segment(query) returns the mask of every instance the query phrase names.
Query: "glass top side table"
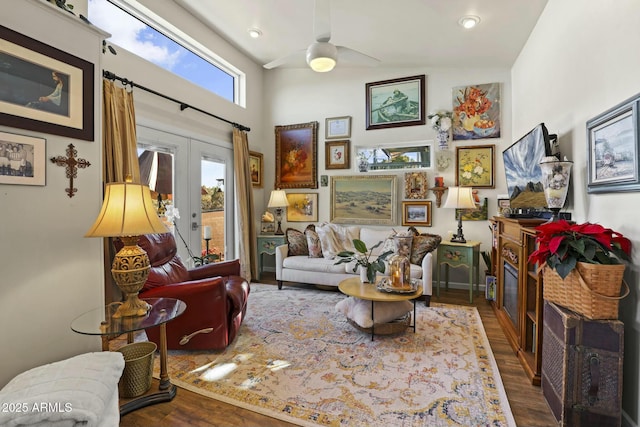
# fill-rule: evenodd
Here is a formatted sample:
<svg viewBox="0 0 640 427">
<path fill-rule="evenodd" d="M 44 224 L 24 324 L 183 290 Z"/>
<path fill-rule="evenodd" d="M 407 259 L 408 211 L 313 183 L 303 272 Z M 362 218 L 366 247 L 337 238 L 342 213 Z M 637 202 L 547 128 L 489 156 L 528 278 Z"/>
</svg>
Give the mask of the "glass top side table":
<svg viewBox="0 0 640 427">
<path fill-rule="evenodd" d="M 120 415 L 123 416 L 132 411 L 153 404 L 172 400 L 176 394 L 176 388 L 170 381 L 167 370 L 166 323 L 183 314 L 187 305 L 181 300 L 169 298 L 152 298 L 143 300 L 150 304 L 151 308 L 145 316 L 112 318 L 120 303 L 112 303 L 103 307 L 96 308 L 81 315 L 71 322 L 71 329 L 75 332 L 87 335 L 97 335 L 103 337 L 103 350 L 108 350 L 108 341 L 106 337 L 110 335 L 119 335 L 129 333 L 128 341 L 131 342 L 133 332 L 156 326 L 160 326 L 160 382 L 158 392 L 145 394 L 137 398 L 132 399 L 120 406 Z"/>
</svg>

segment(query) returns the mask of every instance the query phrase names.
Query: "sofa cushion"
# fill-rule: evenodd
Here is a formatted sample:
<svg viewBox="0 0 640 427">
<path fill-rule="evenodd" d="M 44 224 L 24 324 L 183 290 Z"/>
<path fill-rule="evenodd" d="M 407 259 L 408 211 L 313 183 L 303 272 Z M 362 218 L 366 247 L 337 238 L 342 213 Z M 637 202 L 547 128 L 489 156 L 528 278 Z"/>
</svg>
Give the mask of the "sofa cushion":
<svg viewBox="0 0 640 427">
<path fill-rule="evenodd" d="M 306 256 L 288 256 L 283 261 L 283 267 L 289 269 L 308 271 L 312 271 L 322 273 L 332 273 L 345 274 L 345 269 L 344 264 L 335 265 L 335 260 L 330 260 L 323 257 L 315 258 L 310 258 Z"/>
<path fill-rule="evenodd" d="M 321 244 L 317 233 L 314 229 L 307 228 L 305 231 L 305 235 L 307 240 L 308 252 L 308 258 L 319 258 L 323 257 Z"/>
<path fill-rule="evenodd" d="M 344 227 L 336 224 L 328 223 L 324 223 L 315 228 L 321 241 L 323 257 L 330 259 L 334 259 L 339 252 L 346 251 L 355 251 L 353 240 L 359 238 L 360 228 L 355 226 Z"/>
<path fill-rule="evenodd" d="M 422 234 L 413 237 L 412 248 L 410 260 L 411 264 L 416 264 L 420 265 L 422 261 L 426 254 L 431 252 L 436 249 L 441 241 L 441 236 L 432 234 Z"/>
<path fill-rule="evenodd" d="M 371 312 L 372 306 L 371 301 L 359 299 L 353 297 L 349 297 L 338 302 L 335 307 L 335 311 L 341 313 L 356 323 L 361 327 L 365 328 L 369 328 L 374 324 L 388 323 L 403 316 L 412 310 L 413 306 L 410 301 L 382 302 L 374 302 L 374 317 L 373 321 Z"/>
<path fill-rule="evenodd" d="M 285 232 L 286 240 L 288 244 L 289 255 L 294 256 L 300 255 L 304 255 L 308 256 L 309 252 L 307 241 L 307 238 L 304 233 L 298 230 L 291 228 L 287 228 Z"/>
<path fill-rule="evenodd" d="M 372 254 L 377 256 L 383 253 L 383 246 L 385 246 L 385 242 L 387 239 L 392 237 L 395 233 L 393 230 L 387 229 L 377 229 L 362 227 L 360 230 L 360 238 L 366 245 L 369 250 L 378 243 L 382 241 L 383 243 L 372 251 Z"/>
</svg>

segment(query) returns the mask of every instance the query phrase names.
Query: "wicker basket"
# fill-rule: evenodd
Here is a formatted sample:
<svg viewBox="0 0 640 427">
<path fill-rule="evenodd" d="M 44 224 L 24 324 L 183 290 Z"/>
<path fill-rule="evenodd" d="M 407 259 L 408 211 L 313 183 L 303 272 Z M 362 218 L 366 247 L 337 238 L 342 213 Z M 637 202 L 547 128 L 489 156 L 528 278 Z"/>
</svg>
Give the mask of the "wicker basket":
<svg viewBox="0 0 640 427">
<path fill-rule="evenodd" d="M 390 322 L 384 323 L 374 324 L 374 333 L 377 335 L 389 335 L 399 333 L 405 331 L 411 322 L 411 313 L 407 313 L 407 314 L 400 318 L 394 320 Z M 351 319 L 347 318 L 348 322 L 357 329 L 370 334 L 372 331 L 372 327 L 366 328 L 361 326 Z"/>
<path fill-rule="evenodd" d="M 154 354 L 157 348 L 156 344 L 152 342 L 139 342 L 126 345 L 117 350 L 123 354 L 125 362 L 125 367 L 118 385 L 120 397 L 128 398 L 140 396 L 150 389 L 152 380 Z"/>
<path fill-rule="evenodd" d="M 576 267 L 564 280 L 552 269 L 547 266 L 543 268 L 544 299 L 565 307 L 592 320 L 618 319 L 618 305 L 620 300 L 629 294 L 629 288 L 623 279 L 625 264 L 609 265 L 592 264 L 579 262 Z M 621 296 L 621 285 L 625 286 L 625 290 Z"/>
</svg>

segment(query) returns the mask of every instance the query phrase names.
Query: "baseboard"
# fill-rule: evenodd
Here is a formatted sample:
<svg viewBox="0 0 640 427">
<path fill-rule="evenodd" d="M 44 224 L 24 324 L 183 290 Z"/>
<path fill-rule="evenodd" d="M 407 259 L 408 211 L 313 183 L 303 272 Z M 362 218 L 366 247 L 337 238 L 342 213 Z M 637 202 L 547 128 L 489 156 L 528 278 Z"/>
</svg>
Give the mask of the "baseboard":
<svg viewBox="0 0 640 427">
<path fill-rule="evenodd" d="M 638 427 L 638 425 L 631 419 L 627 413 L 623 410 L 622 413 L 622 421 L 621 423 L 622 427 Z"/>
</svg>

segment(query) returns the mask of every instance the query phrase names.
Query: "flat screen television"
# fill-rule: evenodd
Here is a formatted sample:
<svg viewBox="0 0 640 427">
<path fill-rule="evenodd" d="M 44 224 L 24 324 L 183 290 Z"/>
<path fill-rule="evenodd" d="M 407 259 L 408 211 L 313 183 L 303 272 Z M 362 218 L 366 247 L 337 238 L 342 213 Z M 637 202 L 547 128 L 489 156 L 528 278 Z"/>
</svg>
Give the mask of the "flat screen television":
<svg viewBox="0 0 640 427">
<path fill-rule="evenodd" d="M 550 135 L 542 122 L 502 152 L 503 157 L 511 211 L 516 212 L 530 213 L 542 210 L 548 210 L 542 183 L 542 172 L 539 164 L 544 157 L 552 155 L 552 139 L 556 140 L 556 135 Z"/>
</svg>

